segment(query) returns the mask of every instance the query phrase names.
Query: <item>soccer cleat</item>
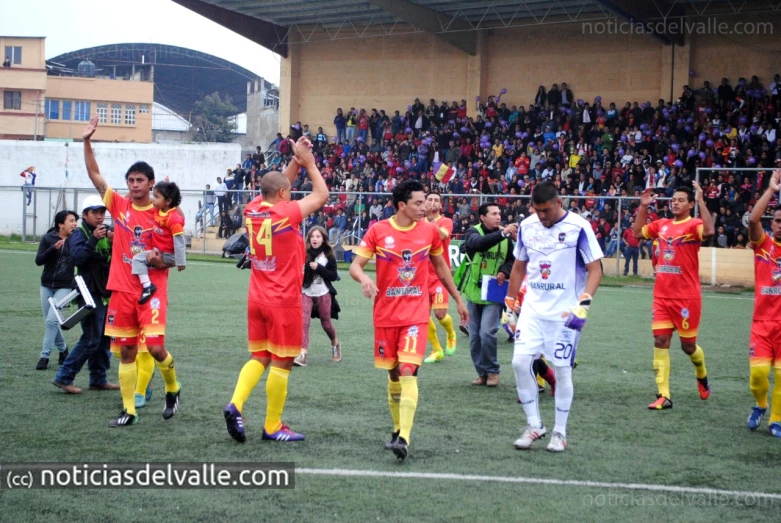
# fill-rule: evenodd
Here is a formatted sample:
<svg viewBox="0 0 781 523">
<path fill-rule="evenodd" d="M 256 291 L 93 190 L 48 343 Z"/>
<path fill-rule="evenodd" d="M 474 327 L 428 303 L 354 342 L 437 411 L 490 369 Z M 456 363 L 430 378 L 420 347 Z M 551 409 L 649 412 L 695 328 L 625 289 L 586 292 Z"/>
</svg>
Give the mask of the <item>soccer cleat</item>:
<svg viewBox="0 0 781 523">
<path fill-rule="evenodd" d="M 59 352 L 58 363 L 58 365 L 62 365 L 65 361 L 68 355 L 69 355 L 69 351 L 66 347 L 65 351 Z"/>
<path fill-rule="evenodd" d="M 306 352 L 301 352 L 301 354 L 293 360 L 293 362 L 294 366 L 301 367 L 306 367 L 307 365 L 308 353 Z"/>
<path fill-rule="evenodd" d="M 46 370 L 48 367 L 49 358 L 40 358 L 36 366 L 36 370 Z"/>
<path fill-rule="evenodd" d="M 244 420 L 242 415 L 233 403 L 230 403 L 225 407 L 223 412 L 227 427 L 227 431 L 232 438 L 238 442 L 243 443 L 246 441 L 246 437 L 244 429 Z"/>
<path fill-rule="evenodd" d="M 282 424 L 279 430 L 269 435 L 264 428 L 262 435 L 262 440 L 269 440 L 286 442 L 299 441 L 303 441 L 306 437 L 302 434 L 300 434 L 293 431 L 286 425 Z"/>
<path fill-rule="evenodd" d="M 148 386 L 145 392 L 145 397 L 146 401 L 150 401 L 152 399 L 153 393 L 153 388 L 152 390 L 150 386 Z"/>
<path fill-rule="evenodd" d="M 146 399 L 144 395 L 139 393 L 135 393 L 134 397 L 135 405 L 136 409 L 143 408 L 146 406 Z"/>
<path fill-rule="evenodd" d="M 432 363 L 440 361 L 444 359 L 444 353 L 441 351 L 432 351 L 432 352 L 428 357 L 424 359 L 424 363 Z"/>
<path fill-rule="evenodd" d="M 180 399 L 181 385 L 178 381 L 177 384 L 179 386 L 178 390 L 174 393 L 166 393 L 165 398 L 165 406 L 163 412 L 163 418 L 167 420 L 174 416 L 177 412 L 179 407 Z"/>
<path fill-rule="evenodd" d="M 655 401 L 648 405 L 648 409 L 653 410 L 658 410 L 669 409 L 673 407 L 672 401 L 668 398 L 657 394 L 657 398 Z"/>
<path fill-rule="evenodd" d="M 457 339 L 456 337 L 452 338 L 453 339 L 448 338 L 446 343 L 446 347 L 444 350 L 445 355 L 447 356 L 451 356 L 455 353 L 457 346 Z"/>
<path fill-rule="evenodd" d="M 563 452 L 566 448 L 567 444 L 566 439 L 563 435 L 558 432 L 554 431 L 552 435 L 551 440 L 547 446 L 547 450 L 551 452 Z"/>
<path fill-rule="evenodd" d="M 392 450 L 393 447 L 397 441 L 399 437 L 399 431 L 392 432 L 392 436 L 390 441 L 385 443 L 384 445 L 384 449 L 387 450 Z"/>
<path fill-rule="evenodd" d="M 757 429 L 761 423 L 762 418 L 765 413 L 767 409 L 766 408 L 754 407 L 747 421 L 748 428 L 753 431 Z"/>
<path fill-rule="evenodd" d="M 469 335 L 469 331 L 466 325 L 459 325 L 459 330 L 468 337 Z"/>
<path fill-rule="evenodd" d="M 697 377 L 699 395 L 702 400 L 707 400 L 710 395 L 710 389 L 707 376 L 701 379 Z"/>
<path fill-rule="evenodd" d="M 771 435 L 777 438 L 781 438 L 781 423 L 777 422 L 775 422 L 770 424 L 768 428 Z"/>
<path fill-rule="evenodd" d="M 332 346 L 332 362 L 340 362 L 342 358 L 342 351 L 341 342 L 338 342 L 336 345 Z"/>
<path fill-rule="evenodd" d="M 138 301 L 139 304 L 144 304 L 150 299 L 157 289 L 155 285 L 150 283 L 149 287 L 144 287 L 141 296 Z"/>
<path fill-rule="evenodd" d="M 136 423 L 138 419 L 137 415 L 128 414 L 126 410 L 123 410 L 117 417 L 109 422 L 109 427 L 112 428 L 122 427 L 132 425 Z"/>
<path fill-rule="evenodd" d="M 537 439 L 543 439 L 547 432 L 544 425 L 537 428 L 527 426 L 519 438 L 514 443 L 514 448 L 521 450 L 528 450 Z"/>
<path fill-rule="evenodd" d="M 403 461 L 407 458 L 408 454 L 408 445 L 405 439 L 399 436 L 391 445 L 391 449 L 397 458 L 399 460 Z"/>
</svg>

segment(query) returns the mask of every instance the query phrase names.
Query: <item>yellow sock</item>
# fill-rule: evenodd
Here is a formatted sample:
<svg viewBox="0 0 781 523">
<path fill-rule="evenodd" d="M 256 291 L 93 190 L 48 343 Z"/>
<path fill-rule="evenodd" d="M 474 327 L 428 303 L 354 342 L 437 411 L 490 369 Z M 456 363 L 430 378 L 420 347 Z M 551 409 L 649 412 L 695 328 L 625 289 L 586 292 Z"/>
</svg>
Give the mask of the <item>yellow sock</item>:
<svg viewBox="0 0 781 523">
<path fill-rule="evenodd" d="M 135 400 L 134 394 L 138 375 L 135 361 L 134 363 L 119 363 L 119 381 L 121 394 L 124 408 L 128 414 L 136 415 Z"/>
<path fill-rule="evenodd" d="M 756 405 L 761 408 L 768 408 L 768 400 L 767 396 L 769 388 L 770 363 L 766 364 L 750 365 L 750 389 L 756 401 Z"/>
<path fill-rule="evenodd" d="M 279 430 L 282 424 L 282 416 L 287 394 L 288 377 L 291 371 L 281 368 L 272 366 L 266 383 L 267 403 L 267 412 L 264 427 L 265 431 L 270 434 Z"/>
<path fill-rule="evenodd" d="M 401 392 L 399 410 L 399 436 L 409 443 L 410 441 L 410 434 L 413 423 L 418 400 L 418 390 L 417 377 L 413 376 L 400 376 L 400 382 Z"/>
<path fill-rule="evenodd" d="M 452 317 L 447 313 L 444 318 L 439 321 L 440 325 L 444 328 L 447 334 L 447 338 L 451 340 L 456 338 L 457 336 L 453 323 Z"/>
<path fill-rule="evenodd" d="M 670 371 L 670 364 L 669 349 L 654 348 L 654 352 L 653 367 L 659 394 L 669 399 L 670 397 L 669 379 Z"/>
<path fill-rule="evenodd" d="M 243 406 L 249 397 L 251 393 L 261 378 L 265 368 L 261 362 L 255 359 L 250 359 L 243 367 L 240 373 L 231 401 L 241 413 L 243 410 Z"/>
<path fill-rule="evenodd" d="M 436 325 L 430 317 L 428 325 L 428 340 L 432 347 L 432 352 L 442 352 L 442 347 L 438 340 L 437 333 Z"/>
<path fill-rule="evenodd" d="M 402 389 L 400 382 L 394 382 L 389 379 L 388 384 L 388 401 L 394 426 L 394 432 L 398 432 L 400 429 L 400 398 Z"/>
<path fill-rule="evenodd" d="M 162 361 L 156 362 L 165 383 L 165 389 L 166 393 L 175 393 L 180 389 L 177 381 L 173 358 L 170 352 L 169 352 L 166 358 Z"/>
<path fill-rule="evenodd" d="M 695 368 L 695 374 L 698 379 L 702 379 L 707 376 L 707 372 L 705 364 L 705 358 L 704 353 L 701 347 L 697 344 L 695 352 L 691 355 L 689 357 L 691 361 Z"/>
<path fill-rule="evenodd" d="M 774 385 L 772 395 L 770 413 L 769 423 L 775 423 L 777 422 L 781 423 L 781 367 L 775 367 L 774 372 Z"/>
<path fill-rule="evenodd" d="M 135 393 L 143 395 L 146 395 L 146 390 L 153 376 L 155 365 L 155 361 L 152 355 L 148 352 L 138 351 L 136 358 L 136 364 L 138 376 Z"/>
</svg>

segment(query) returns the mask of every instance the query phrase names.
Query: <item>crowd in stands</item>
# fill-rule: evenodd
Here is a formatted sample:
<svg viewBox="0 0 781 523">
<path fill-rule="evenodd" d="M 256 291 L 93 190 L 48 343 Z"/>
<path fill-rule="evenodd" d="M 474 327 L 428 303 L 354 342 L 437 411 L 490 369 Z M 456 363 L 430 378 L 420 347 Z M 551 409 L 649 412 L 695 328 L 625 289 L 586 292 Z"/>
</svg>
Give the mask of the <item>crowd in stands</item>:
<svg viewBox="0 0 781 523">
<path fill-rule="evenodd" d="M 359 193 L 389 193 L 397 183 L 409 177 L 419 179 L 429 191 L 462 196 L 443 198 L 443 213 L 454 219 L 456 237 L 475 221 L 480 201 L 495 200 L 500 204 L 506 224 L 528 215 L 528 200 L 513 199 L 515 195 L 528 196 L 537 181 L 551 180 L 559 187 L 565 207 L 590 219 L 602 245 L 611 254 L 623 246 L 617 237 L 617 224 L 624 230 L 631 226 L 637 201 L 624 201 L 619 217 L 617 202 L 608 197 L 636 197 L 650 187 L 662 197 L 652 217 L 670 217 L 665 201 L 679 186 L 691 186 L 698 168 L 773 168 L 781 165 L 781 133 L 779 126 L 781 79 L 777 73 L 766 88 L 756 75 L 733 84 L 725 77 L 716 88 L 706 81 L 698 90 L 685 86 L 677 101 L 627 102 L 619 109 L 615 102 L 605 103 L 598 95 L 593 101 L 579 100 L 567 84 L 540 87 L 531 105 L 509 105 L 502 100 L 508 91 L 473 101 L 477 116 L 467 117 L 468 101 L 415 101 L 404 111 L 337 109 L 334 121 L 337 136 L 329 138 L 321 127 L 316 132 L 298 122 L 291 126 L 290 139 L 307 135 L 314 145 L 318 164 L 332 192 L 330 203 L 310 221 L 326 228 L 333 240 L 355 241 L 374 221 L 388 218 L 393 212 L 388 196 L 363 196 Z M 768 181 L 769 172 L 700 171 L 700 181 L 718 230 L 711 245 L 737 248 L 746 247 L 748 214 Z M 256 190 L 263 172 L 284 167 L 289 152 L 280 134 L 265 157 L 259 149 L 233 171 L 234 188 Z M 312 186 L 303 173 L 292 189 L 306 192 Z"/>
</svg>

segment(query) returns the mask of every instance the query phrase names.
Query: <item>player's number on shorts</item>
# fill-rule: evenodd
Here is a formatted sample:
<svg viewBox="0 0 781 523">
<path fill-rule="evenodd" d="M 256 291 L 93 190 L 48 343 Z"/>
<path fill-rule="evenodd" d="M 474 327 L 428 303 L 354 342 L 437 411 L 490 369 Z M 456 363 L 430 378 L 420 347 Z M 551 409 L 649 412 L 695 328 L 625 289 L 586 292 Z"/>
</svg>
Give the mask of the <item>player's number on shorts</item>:
<svg viewBox="0 0 781 523">
<path fill-rule="evenodd" d="M 246 225 L 250 238 L 254 237 L 257 244 L 263 246 L 267 257 L 272 255 L 272 223 L 270 218 L 264 219 L 261 223 L 257 234 L 255 234 L 253 222 L 251 218 L 246 218 Z M 250 240 L 250 250 L 252 255 L 255 255 L 255 244 Z"/>
<path fill-rule="evenodd" d="M 159 322 L 159 315 L 160 311 L 157 309 L 153 309 L 151 312 L 151 323 L 154 324 L 158 324 Z"/>
<path fill-rule="evenodd" d="M 442 304 L 444 301 L 444 293 L 436 293 L 435 295 L 434 302 L 438 304 Z"/>
<path fill-rule="evenodd" d="M 688 330 L 690 325 L 689 324 L 688 318 L 683 318 L 682 323 L 681 325 L 683 329 Z"/>
<path fill-rule="evenodd" d="M 416 353 L 417 343 L 417 337 L 405 336 L 405 344 L 403 352 L 412 353 Z"/>
<path fill-rule="evenodd" d="M 562 360 L 567 360 L 571 357 L 573 349 L 573 344 L 556 343 L 557 347 L 554 353 L 554 358 Z"/>
</svg>

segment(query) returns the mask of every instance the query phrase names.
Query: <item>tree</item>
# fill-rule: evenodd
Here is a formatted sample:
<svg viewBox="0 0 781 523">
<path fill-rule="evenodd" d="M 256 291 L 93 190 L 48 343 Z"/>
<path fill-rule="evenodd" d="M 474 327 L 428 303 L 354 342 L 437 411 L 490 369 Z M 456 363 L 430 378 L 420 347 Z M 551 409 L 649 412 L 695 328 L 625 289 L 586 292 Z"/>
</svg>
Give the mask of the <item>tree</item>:
<svg viewBox="0 0 781 523">
<path fill-rule="evenodd" d="M 193 124 L 196 135 L 207 142 L 231 142 L 236 130 L 235 116 L 239 111 L 232 103 L 228 95 L 223 99 L 217 91 L 212 94 L 206 96 L 194 104 L 193 113 Z"/>
</svg>

